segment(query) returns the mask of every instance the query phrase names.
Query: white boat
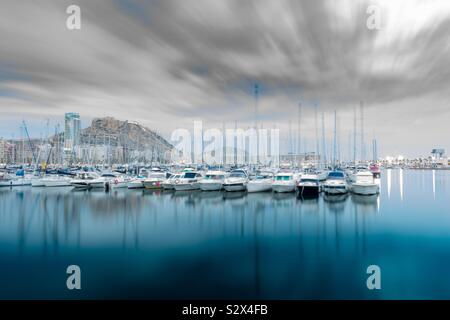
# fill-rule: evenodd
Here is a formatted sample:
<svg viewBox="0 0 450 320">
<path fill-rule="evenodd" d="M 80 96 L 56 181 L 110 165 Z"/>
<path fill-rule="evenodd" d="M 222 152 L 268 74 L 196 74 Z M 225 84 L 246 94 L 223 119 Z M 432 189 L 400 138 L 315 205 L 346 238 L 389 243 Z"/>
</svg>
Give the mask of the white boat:
<svg viewBox="0 0 450 320">
<path fill-rule="evenodd" d="M 247 190 L 249 193 L 258 192 L 262 192 L 271 191 L 272 189 L 272 185 L 274 177 L 274 174 L 271 172 L 258 172 L 255 178 L 256 179 L 250 180 L 247 184 Z"/>
<path fill-rule="evenodd" d="M 295 191 L 296 185 L 296 176 L 291 172 L 281 172 L 276 174 L 274 180 L 272 184 L 272 190 L 275 192 L 281 193 L 286 192 L 291 192 Z"/>
<path fill-rule="evenodd" d="M 36 178 L 31 180 L 31 186 L 34 187 L 45 187 L 45 183 L 43 181 L 44 178 L 42 177 L 38 177 Z"/>
<path fill-rule="evenodd" d="M 101 177 L 94 179 L 88 182 L 89 186 L 89 188 L 94 189 L 104 189 L 108 180 L 108 179 L 104 177 Z"/>
<path fill-rule="evenodd" d="M 180 191 L 197 190 L 201 187 L 199 187 L 199 182 L 202 178 L 202 174 L 198 172 L 192 171 L 188 171 L 190 172 L 184 172 L 181 178 L 175 180 L 174 187 L 175 191 Z"/>
<path fill-rule="evenodd" d="M 143 177 L 136 177 L 138 178 L 131 179 L 127 184 L 127 188 L 130 189 L 139 189 L 144 188 L 144 186 L 143 182 L 145 178 Z"/>
<path fill-rule="evenodd" d="M 325 181 L 327 178 L 329 172 L 326 170 L 321 170 L 316 172 L 318 180 L 321 181 Z"/>
<path fill-rule="evenodd" d="M 161 189 L 162 187 L 162 183 L 166 180 L 167 176 L 168 175 L 164 172 L 160 171 L 149 172 L 148 178 L 144 179 L 143 184 L 146 189 Z"/>
<path fill-rule="evenodd" d="M 346 181 L 346 177 L 343 171 L 330 171 L 326 180 L 323 185 L 323 191 L 328 194 L 344 194 L 348 192 L 348 186 Z"/>
<path fill-rule="evenodd" d="M 249 179 L 247 174 L 246 171 L 237 169 L 239 170 L 235 170 L 231 171 L 230 175 L 224 180 L 223 187 L 226 191 L 245 191 L 247 186 L 248 181 Z"/>
<path fill-rule="evenodd" d="M 222 171 L 208 171 L 203 179 L 199 181 L 199 186 L 202 191 L 217 191 L 222 189 L 223 187 L 223 183 L 226 177 L 226 173 Z"/>
<path fill-rule="evenodd" d="M 31 176 L 16 175 L 4 173 L 1 173 L 0 178 L 0 187 L 9 187 L 22 186 L 31 185 L 31 180 L 32 182 Z"/>
<path fill-rule="evenodd" d="M 368 171 L 368 167 L 363 165 L 358 165 L 356 168 L 348 170 L 346 172 L 349 182 L 352 183 L 356 181 L 356 177 L 359 172 L 363 172 Z"/>
<path fill-rule="evenodd" d="M 12 179 L 1 179 L 0 182 L 0 187 L 10 187 L 15 186 L 13 185 L 14 181 L 13 179 Z"/>
<path fill-rule="evenodd" d="M 127 188 L 130 181 L 130 179 L 124 176 L 118 176 L 113 179 L 112 179 L 108 182 L 109 188 L 114 189 L 116 189 Z"/>
<path fill-rule="evenodd" d="M 320 192 L 320 184 L 319 175 L 315 174 L 306 174 L 302 175 L 298 183 L 297 184 L 297 189 L 299 193 L 299 195 L 304 196 L 315 196 L 319 194 Z"/>
<path fill-rule="evenodd" d="M 117 172 L 108 171 L 102 173 L 99 179 L 93 180 L 88 183 L 90 188 L 108 188 L 112 189 L 127 188 L 128 184 L 131 180 L 131 178 L 125 176 Z M 102 186 L 102 182 L 103 180 L 103 184 Z"/>
<path fill-rule="evenodd" d="M 89 189 L 91 188 L 90 183 L 96 180 L 100 177 L 97 173 L 93 172 L 80 172 L 75 179 L 71 180 L 70 184 L 77 189 Z"/>
<path fill-rule="evenodd" d="M 70 182 L 71 182 L 72 179 L 70 177 L 62 176 L 50 176 L 42 179 L 42 183 L 44 183 L 45 187 L 64 187 L 71 186 Z"/>
<path fill-rule="evenodd" d="M 161 183 L 162 188 L 166 190 L 174 190 L 174 185 L 176 180 L 181 178 L 183 174 L 179 173 L 178 174 L 174 174 L 170 176 L 166 180 Z"/>
<path fill-rule="evenodd" d="M 351 191 L 356 194 L 363 195 L 371 195 L 378 194 L 379 192 L 379 186 L 375 181 L 373 173 L 370 171 L 359 171 L 355 176 L 355 182 L 352 182 L 351 187 Z"/>
</svg>

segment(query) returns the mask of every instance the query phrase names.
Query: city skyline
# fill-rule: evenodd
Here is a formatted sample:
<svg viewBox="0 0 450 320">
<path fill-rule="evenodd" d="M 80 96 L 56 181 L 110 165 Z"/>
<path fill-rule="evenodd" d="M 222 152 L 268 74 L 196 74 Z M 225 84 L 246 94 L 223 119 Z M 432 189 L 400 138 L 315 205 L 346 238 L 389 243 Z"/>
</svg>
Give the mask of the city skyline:
<svg viewBox="0 0 450 320">
<path fill-rule="evenodd" d="M 194 4 L 177 1 L 123 1 L 119 2 L 99 1 L 94 4 L 84 1 L 39 2 L 31 4 L 20 1 L 7 1 L 3 4 L 1 40 L 7 45 L 0 48 L 0 135 L 6 139 L 19 137 L 22 119 L 26 121 L 32 136 L 38 137 L 45 132 L 46 119 L 62 125 L 61 119 L 66 112 L 78 112 L 82 118 L 82 127 L 86 127 L 93 118 L 111 116 L 123 120 L 137 121 L 169 138 L 172 131 L 180 127 L 191 128 L 194 120 L 201 120 L 212 127 L 233 126 L 236 120 L 241 128 L 254 123 L 253 84 L 259 84 L 258 121 L 267 127 L 277 127 L 288 133 L 290 123 L 296 131 L 298 102 L 302 104 L 302 133 L 305 139 L 314 140 L 314 110 L 316 106 L 325 114 L 326 136 L 331 139 L 333 128 L 333 111 L 338 110 L 341 144 L 346 145 L 353 128 L 353 110 L 364 100 L 366 150 L 370 153 L 372 137 L 377 137 L 379 157 L 402 155 L 409 157 L 429 155 L 432 148 L 450 149 L 447 137 L 450 132 L 447 123 L 450 116 L 448 84 L 450 75 L 446 68 L 449 64 L 448 27 L 450 20 L 450 7 L 447 1 L 435 1 L 432 5 L 422 2 L 406 2 L 372 1 L 312 2 L 279 1 L 275 2 L 201 1 Z M 66 25 L 66 8 L 72 4 L 80 5 L 82 16 L 81 30 L 67 30 Z M 373 31 L 367 27 L 369 5 L 379 5 L 382 28 Z"/>
</svg>

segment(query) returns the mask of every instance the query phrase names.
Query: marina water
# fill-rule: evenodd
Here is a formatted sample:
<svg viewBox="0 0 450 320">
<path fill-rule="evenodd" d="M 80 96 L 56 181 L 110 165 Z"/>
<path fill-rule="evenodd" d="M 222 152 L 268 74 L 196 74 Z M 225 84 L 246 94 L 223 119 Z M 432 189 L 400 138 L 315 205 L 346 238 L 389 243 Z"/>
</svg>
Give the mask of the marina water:
<svg viewBox="0 0 450 320">
<path fill-rule="evenodd" d="M 212 298 L 323 299 L 450 299 L 450 213 L 448 203 L 450 192 L 450 171 L 388 169 L 382 172 L 379 196 L 326 196 L 322 194 L 317 199 L 301 199 L 292 194 L 187 191 L 183 192 L 142 190 L 76 191 L 69 188 L 37 188 L 25 187 L 0 189 L 0 298 L 36 299 L 121 298 Z M 66 286 L 66 267 L 74 264 L 81 267 L 81 290 L 68 290 Z M 378 265 L 381 269 L 381 290 L 369 290 L 366 285 L 368 265 Z"/>
</svg>

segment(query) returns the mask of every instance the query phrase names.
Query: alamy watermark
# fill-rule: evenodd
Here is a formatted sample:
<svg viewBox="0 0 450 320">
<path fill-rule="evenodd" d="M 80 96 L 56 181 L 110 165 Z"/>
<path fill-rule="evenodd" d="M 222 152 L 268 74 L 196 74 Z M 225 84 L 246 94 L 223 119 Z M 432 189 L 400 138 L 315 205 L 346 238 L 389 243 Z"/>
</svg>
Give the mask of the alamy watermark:
<svg viewBox="0 0 450 320">
<path fill-rule="evenodd" d="M 173 131 L 171 135 L 171 140 L 174 145 L 173 159 L 181 163 L 204 163 L 212 165 L 215 164 L 249 164 L 253 165 L 258 164 L 271 165 L 275 166 L 279 164 L 280 142 L 280 136 L 279 129 L 256 129 L 255 127 L 246 129 L 238 128 L 221 130 L 217 128 L 211 128 L 204 130 L 202 121 L 194 121 L 193 132 L 185 128 L 180 128 Z"/>
<path fill-rule="evenodd" d="M 374 4 L 367 6 L 366 13 L 370 16 L 368 16 L 366 21 L 366 25 L 369 30 L 380 30 L 381 28 L 381 10 L 379 6 Z"/>
<path fill-rule="evenodd" d="M 66 25 L 67 29 L 72 30 L 80 30 L 81 28 L 81 10 L 79 6 L 77 5 L 71 5 L 67 7 L 66 12 L 69 15 L 66 20 Z"/>
<path fill-rule="evenodd" d="M 370 275 L 367 280 L 366 283 L 367 287 L 370 291 L 375 289 L 380 290 L 381 288 L 381 268 L 377 265 L 371 265 L 367 267 L 366 273 Z"/>
<path fill-rule="evenodd" d="M 69 290 L 73 290 L 75 289 L 80 290 L 81 288 L 81 270 L 79 266 L 77 265 L 69 265 L 66 270 L 66 273 L 70 275 L 69 276 L 66 281 L 66 285 Z"/>
</svg>

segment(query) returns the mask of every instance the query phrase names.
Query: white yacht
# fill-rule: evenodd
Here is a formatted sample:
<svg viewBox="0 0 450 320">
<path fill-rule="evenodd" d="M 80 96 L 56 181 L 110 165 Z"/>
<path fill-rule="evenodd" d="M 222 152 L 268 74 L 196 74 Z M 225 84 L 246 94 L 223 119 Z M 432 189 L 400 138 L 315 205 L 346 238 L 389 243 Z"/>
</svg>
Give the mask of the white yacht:
<svg viewBox="0 0 450 320">
<path fill-rule="evenodd" d="M 246 171 L 237 169 L 239 170 L 235 170 L 231 171 L 230 175 L 224 180 L 223 186 L 226 192 L 227 191 L 245 191 L 247 186 L 248 180 L 249 180 Z"/>
<path fill-rule="evenodd" d="M 141 176 L 139 176 L 135 178 L 130 180 L 127 184 L 127 188 L 130 189 L 139 189 L 144 188 L 144 186 L 143 182 L 145 178 Z"/>
<path fill-rule="evenodd" d="M 379 186 L 375 181 L 373 174 L 371 171 L 361 171 L 355 174 L 355 180 L 351 185 L 351 191 L 356 194 L 363 195 L 371 195 L 378 194 L 379 192 Z"/>
<path fill-rule="evenodd" d="M 317 174 L 317 179 L 318 177 L 319 182 L 324 181 L 326 180 L 329 172 L 326 170 L 319 170 L 314 174 Z"/>
<path fill-rule="evenodd" d="M 104 189 L 106 185 L 110 178 L 110 176 L 103 176 L 103 175 L 99 177 L 90 181 L 89 182 L 89 188 L 94 189 Z"/>
<path fill-rule="evenodd" d="M 250 180 L 247 185 L 247 191 L 251 193 L 254 192 L 262 192 L 271 191 L 272 189 L 272 185 L 274 177 L 274 174 L 271 172 L 262 172 L 262 171 L 257 173 L 255 179 Z"/>
<path fill-rule="evenodd" d="M 31 186 L 34 187 L 45 187 L 45 182 L 44 184 L 43 179 L 46 177 L 44 176 L 40 177 L 37 177 L 31 180 Z"/>
<path fill-rule="evenodd" d="M 320 192 L 320 180 L 319 175 L 315 174 L 306 174 L 302 175 L 298 183 L 297 184 L 297 189 L 299 193 L 299 195 L 304 196 L 315 196 L 319 194 Z"/>
<path fill-rule="evenodd" d="M 90 182 L 99 178 L 98 174 L 94 172 L 80 172 L 75 179 L 71 180 L 70 183 L 74 188 L 79 189 L 89 189 L 90 187 Z"/>
<path fill-rule="evenodd" d="M 166 179 L 166 180 L 161 183 L 162 188 L 166 190 L 174 190 L 174 185 L 176 180 L 181 178 L 184 175 L 181 173 L 175 173 L 177 174 L 173 174 Z"/>
<path fill-rule="evenodd" d="M 0 177 L 0 187 L 7 187 L 22 186 L 31 185 L 31 181 L 32 181 L 31 177 L 25 177 L 22 175 L 16 175 L 4 173 L 2 173 Z"/>
<path fill-rule="evenodd" d="M 199 182 L 202 178 L 202 174 L 198 172 L 194 171 L 189 171 L 183 173 L 182 177 L 176 180 L 175 179 L 174 188 L 177 191 L 197 190 L 201 187 L 199 187 Z"/>
<path fill-rule="evenodd" d="M 71 186 L 71 183 L 70 183 L 72 179 L 71 177 L 63 176 L 49 176 L 47 177 L 46 177 L 41 180 L 45 187 L 64 187 Z"/>
<path fill-rule="evenodd" d="M 126 176 L 122 175 L 119 175 L 112 179 L 108 182 L 110 190 L 111 189 L 115 189 L 126 188 L 128 187 L 128 183 L 132 180 Z"/>
<path fill-rule="evenodd" d="M 348 185 L 347 185 L 345 173 L 342 171 L 330 171 L 326 180 L 323 185 L 323 191 L 328 194 L 344 194 L 348 192 Z"/>
<path fill-rule="evenodd" d="M 202 191 L 217 191 L 222 189 L 223 187 L 223 183 L 226 177 L 226 173 L 222 171 L 208 171 L 203 179 L 199 181 L 199 186 Z"/>
<path fill-rule="evenodd" d="M 99 178 L 89 182 L 90 188 L 99 188 L 112 189 L 127 188 L 128 186 L 128 182 L 132 181 L 131 180 L 131 179 L 117 172 L 109 171 L 105 171 L 107 172 L 103 172 Z M 103 184 L 102 186 L 102 182 L 103 180 Z"/>
<path fill-rule="evenodd" d="M 356 177 L 359 172 L 365 172 L 369 170 L 367 166 L 363 165 L 358 165 L 358 166 L 354 168 L 350 168 L 350 169 L 346 171 L 347 176 L 349 181 L 352 183 L 356 181 Z"/>
<path fill-rule="evenodd" d="M 0 182 L 0 187 L 10 187 L 21 186 L 30 185 L 22 178 L 17 178 L 13 179 L 1 179 Z"/>
<path fill-rule="evenodd" d="M 272 184 L 272 188 L 274 192 L 282 193 L 283 192 L 291 192 L 295 191 L 296 185 L 296 177 L 294 173 L 290 172 L 281 172 L 276 174 L 274 180 Z"/>
<path fill-rule="evenodd" d="M 146 189 L 161 189 L 162 187 L 162 183 L 166 180 L 167 176 L 167 174 L 166 173 L 162 171 L 158 171 L 154 170 L 155 171 L 150 172 L 148 176 L 148 178 L 144 179 L 143 184 Z"/>
</svg>

